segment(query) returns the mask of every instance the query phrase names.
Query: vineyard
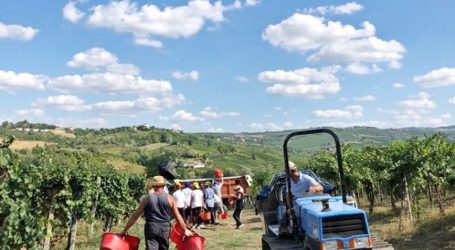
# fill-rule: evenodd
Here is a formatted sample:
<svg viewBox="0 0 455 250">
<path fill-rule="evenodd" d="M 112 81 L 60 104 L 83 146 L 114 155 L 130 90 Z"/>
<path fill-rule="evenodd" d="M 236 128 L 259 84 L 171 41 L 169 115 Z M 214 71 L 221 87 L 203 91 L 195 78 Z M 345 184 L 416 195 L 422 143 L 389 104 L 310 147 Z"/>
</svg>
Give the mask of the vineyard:
<svg viewBox="0 0 455 250">
<path fill-rule="evenodd" d="M 1 249 L 19 249 L 23 247 L 30 249 L 50 249 L 52 240 L 66 236 L 68 240 L 67 249 L 74 249 L 77 224 L 81 219 L 89 225 L 96 220 L 105 220 L 105 230 L 109 230 L 113 222 L 128 215 L 134 209 L 138 201 L 144 193 L 145 181 L 144 176 L 119 174 L 113 171 L 106 169 L 93 168 L 90 164 L 90 160 L 79 155 L 75 164 L 60 165 L 47 155 L 45 150 L 42 150 L 32 164 L 25 164 L 8 148 L 14 139 L 10 137 L 0 145 L 0 223 L 0 245 Z"/>
<path fill-rule="evenodd" d="M 59 139 L 53 140 L 63 145 L 74 145 L 66 148 L 54 146 L 46 148 L 34 148 L 30 151 L 18 153 L 10 149 L 14 137 L 5 137 L 0 145 L 0 249 L 51 249 L 57 242 L 67 241 L 66 249 L 74 249 L 77 244 L 76 235 L 81 226 L 86 227 L 82 230 L 88 233 L 88 238 L 100 238 L 93 234 L 94 221 L 103 222 L 105 232 L 129 215 L 135 208 L 139 199 L 145 194 L 146 177 L 142 174 L 115 171 L 108 163 L 107 157 L 112 157 L 112 151 L 105 155 L 103 145 L 97 145 L 97 150 L 81 150 L 76 148 L 84 146 L 81 137 L 91 135 L 90 143 L 97 141 L 94 135 L 85 131 L 77 131 L 77 138 L 67 138 L 65 144 Z M 368 201 L 367 211 L 373 216 L 379 204 L 387 204 L 400 215 L 399 228 L 408 225 L 419 229 L 423 224 L 423 218 L 427 210 L 433 207 L 438 208 L 441 219 L 454 206 L 455 168 L 455 144 L 445 135 L 437 133 L 430 135 L 359 148 L 347 143 L 342 146 L 345 174 L 348 192 L 359 199 Z M 156 164 L 165 157 L 171 156 L 180 160 L 182 155 L 204 155 L 204 159 L 219 167 L 226 167 L 225 172 L 235 174 L 245 171 L 254 177 L 255 185 L 252 190 L 256 190 L 268 183 L 275 173 L 282 170 L 279 150 L 267 151 L 259 147 L 223 144 L 201 137 L 176 134 L 181 138 L 191 138 L 192 142 L 182 151 L 178 143 L 162 144 L 156 149 L 159 153 L 143 153 L 132 163 L 145 165 L 145 171 L 150 175 L 156 173 Z M 292 149 L 296 156 L 292 159 L 300 166 L 311 169 L 331 182 L 336 184 L 338 178 L 335 159 L 329 148 L 312 152 L 303 151 L 297 146 Z M 181 176 L 196 176 L 206 177 L 213 170 L 209 168 L 198 171 L 191 170 Z M 100 131 L 107 134 L 112 143 L 123 138 L 108 132 Z M 145 134 L 135 137 L 145 140 Z M 127 142 L 137 146 L 137 141 Z M 170 139 L 161 138 L 163 142 Z"/>
</svg>

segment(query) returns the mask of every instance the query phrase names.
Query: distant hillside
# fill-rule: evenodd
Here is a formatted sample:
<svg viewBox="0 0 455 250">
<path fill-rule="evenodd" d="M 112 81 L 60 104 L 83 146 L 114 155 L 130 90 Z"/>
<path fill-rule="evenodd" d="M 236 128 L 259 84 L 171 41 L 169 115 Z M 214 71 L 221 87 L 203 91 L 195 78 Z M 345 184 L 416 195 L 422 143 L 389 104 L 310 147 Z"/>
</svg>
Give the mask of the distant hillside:
<svg viewBox="0 0 455 250">
<path fill-rule="evenodd" d="M 455 126 L 448 126 L 450 127 L 428 128 L 410 128 L 388 129 L 382 129 L 371 127 L 330 128 L 338 135 L 341 143 L 349 143 L 353 144 L 357 147 L 363 147 L 367 145 L 384 145 L 396 140 L 405 140 L 414 137 L 422 137 L 426 135 L 431 135 L 435 133 L 441 133 L 447 135 L 450 141 L 455 142 Z M 252 133 L 210 133 L 210 135 L 220 138 L 224 141 L 236 144 L 263 146 L 268 146 L 281 149 L 284 140 L 286 136 L 296 130 L 289 130 L 287 131 Z M 300 146 L 307 148 L 318 148 L 326 146 L 331 140 L 328 136 L 322 135 L 319 135 L 308 137 L 301 142 Z"/>
<path fill-rule="evenodd" d="M 52 125 L 40 124 L 34 124 L 24 121 L 16 124 L 4 122 L 0 128 L 0 138 L 10 135 L 14 135 L 18 143 L 31 146 L 27 147 L 14 148 L 22 155 L 27 155 L 35 145 L 47 147 L 50 152 L 58 152 L 61 156 L 65 151 L 69 154 L 79 153 L 96 157 L 102 160 L 102 164 L 110 166 L 121 172 L 127 172 L 156 174 L 158 164 L 163 161 L 172 160 L 178 167 L 179 174 L 184 178 L 203 177 L 211 177 L 214 168 L 221 168 L 228 176 L 280 171 L 282 167 L 282 145 L 286 136 L 293 131 L 287 131 L 256 133 L 185 133 L 178 131 L 145 126 L 123 127 L 107 129 L 68 129 L 56 128 Z M 438 132 L 448 135 L 450 141 L 455 142 L 455 126 L 441 128 L 421 128 L 381 129 L 369 127 L 332 128 L 339 137 L 341 142 L 354 144 L 358 148 L 368 145 L 383 145 L 395 140 L 405 140 L 412 137 L 430 135 Z M 328 135 L 309 136 L 302 140 L 292 140 L 291 145 L 295 151 L 328 148 L 332 141 Z M 206 167 L 199 169 L 193 169 L 183 168 L 188 162 L 202 161 Z M 57 129 L 60 133 L 53 133 Z"/>
</svg>

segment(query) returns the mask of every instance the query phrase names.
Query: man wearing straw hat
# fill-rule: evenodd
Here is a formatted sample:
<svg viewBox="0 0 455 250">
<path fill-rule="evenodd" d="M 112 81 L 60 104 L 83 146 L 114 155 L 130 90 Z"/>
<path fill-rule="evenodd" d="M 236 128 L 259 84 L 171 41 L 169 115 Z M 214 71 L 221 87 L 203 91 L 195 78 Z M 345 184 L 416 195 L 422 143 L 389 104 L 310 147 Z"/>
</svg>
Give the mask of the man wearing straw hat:
<svg viewBox="0 0 455 250">
<path fill-rule="evenodd" d="M 124 229 L 121 233 L 123 235 L 127 234 L 128 230 L 143 213 L 146 221 L 144 228 L 145 242 L 147 250 L 167 250 L 169 247 L 169 237 L 171 226 L 171 216 L 174 215 L 179 225 L 184 231 L 186 237 L 192 236 L 192 232 L 187 229 L 184 221 L 178 210 L 176 203 L 172 196 L 163 191 L 166 181 L 164 177 L 160 176 L 154 176 L 148 184 L 153 188 L 153 192 L 151 192 L 145 197 L 141 201 L 138 208 L 130 217 Z"/>
</svg>

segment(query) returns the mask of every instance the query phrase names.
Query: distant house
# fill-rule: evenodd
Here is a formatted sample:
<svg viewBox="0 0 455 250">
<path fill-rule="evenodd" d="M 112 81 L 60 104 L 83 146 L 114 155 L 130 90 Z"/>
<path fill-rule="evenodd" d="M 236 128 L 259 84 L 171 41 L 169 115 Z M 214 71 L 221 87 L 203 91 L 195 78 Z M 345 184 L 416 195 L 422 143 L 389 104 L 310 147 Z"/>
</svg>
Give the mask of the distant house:
<svg viewBox="0 0 455 250">
<path fill-rule="evenodd" d="M 194 160 L 196 161 L 191 161 L 184 164 L 184 167 L 187 168 L 203 168 L 205 167 L 205 163 L 203 161 L 199 160 Z"/>
</svg>

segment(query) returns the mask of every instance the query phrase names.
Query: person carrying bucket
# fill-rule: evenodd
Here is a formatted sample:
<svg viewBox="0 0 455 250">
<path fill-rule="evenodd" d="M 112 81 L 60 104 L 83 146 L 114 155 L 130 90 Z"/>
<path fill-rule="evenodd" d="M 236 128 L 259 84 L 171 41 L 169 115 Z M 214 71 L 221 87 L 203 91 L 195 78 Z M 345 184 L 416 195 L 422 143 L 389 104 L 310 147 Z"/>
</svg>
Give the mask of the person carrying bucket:
<svg viewBox="0 0 455 250">
<path fill-rule="evenodd" d="M 204 225 L 200 225 L 202 224 L 202 220 L 200 217 L 201 210 L 204 205 L 204 198 L 203 193 L 200 189 L 199 183 L 194 181 L 193 186 L 194 190 L 192 191 L 191 196 L 191 204 L 193 221 L 193 225 L 196 229 L 200 228 L 204 228 Z"/>
<path fill-rule="evenodd" d="M 210 224 L 214 224 L 215 222 L 215 213 L 214 209 L 215 205 L 215 195 L 214 191 L 211 187 L 211 183 L 208 181 L 204 183 L 204 199 L 206 206 L 207 210 L 210 212 L 211 216 L 210 220 Z"/>
<path fill-rule="evenodd" d="M 164 191 L 164 187 L 166 184 L 166 180 L 161 176 L 154 176 L 149 183 L 153 188 L 153 192 L 152 192 L 141 200 L 137 209 L 130 217 L 120 235 L 126 235 L 131 226 L 135 223 L 140 216 L 144 213 L 145 221 L 144 230 L 146 249 L 149 250 L 167 250 L 169 247 L 169 236 L 171 228 L 171 216 L 174 215 L 179 225 L 184 232 L 185 236 L 189 237 L 194 234 L 186 228 L 185 223 L 179 212 L 175 201 L 173 197 L 165 192 Z"/>
<path fill-rule="evenodd" d="M 233 212 L 233 217 L 236 222 L 236 229 L 239 229 L 243 227 L 243 224 L 240 219 L 242 209 L 244 208 L 244 191 L 242 187 L 240 186 L 240 182 L 237 178 L 235 181 L 236 186 L 234 187 L 236 203 L 234 214 Z"/>
<path fill-rule="evenodd" d="M 172 196 L 175 199 L 177 207 L 182 217 L 185 221 L 185 199 L 183 191 L 182 192 L 182 187 L 181 183 L 177 182 L 175 185 L 175 190 Z"/>
<path fill-rule="evenodd" d="M 215 169 L 214 173 L 214 177 L 212 181 L 212 189 L 214 190 L 215 196 L 214 194 L 215 200 L 215 220 L 217 220 L 218 211 L 222 215 L 228 211 L 224 211 L 222 200 L 222 194 L 221 190 L 224 182 L 223 181 L 223 174 L 221 170 L 219 169 Z"/>
</svg>

